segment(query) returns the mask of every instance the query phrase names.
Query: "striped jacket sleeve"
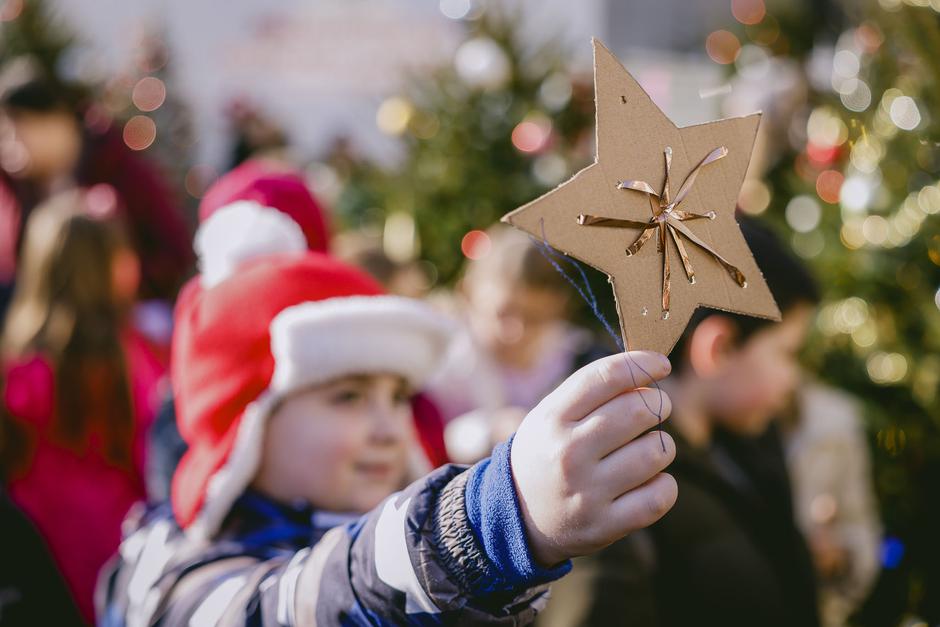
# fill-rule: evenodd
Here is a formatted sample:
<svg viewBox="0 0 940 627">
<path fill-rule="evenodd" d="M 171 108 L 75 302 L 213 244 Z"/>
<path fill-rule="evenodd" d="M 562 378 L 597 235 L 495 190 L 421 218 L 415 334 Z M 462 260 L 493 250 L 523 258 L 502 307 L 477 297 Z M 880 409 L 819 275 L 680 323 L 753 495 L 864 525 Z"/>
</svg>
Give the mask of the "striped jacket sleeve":
<svg viewBox="0 0 940 627">
<path fill-rule="evenodd" d="M 468 473 L 451 465 L 437 471 L 387 499 L 380 506 L 351 525 L 334 528 L 312 547 L 272 556 L 259 555 L 235 545 L 209 547 L 195 560 L 180 559 L 186 548 L 161 545 L 159 528 L 148 527 L 144 539 L 129 537 L 122 549 L 123 565 L 102 582 L 103 608 L 101 625 L 400 625 L 527 624 L 547 600 L 547 587 L 526 581 L 511 588 L 485 585 L 500 578 L 473 531 L 463 502 Z"/>
</svg>

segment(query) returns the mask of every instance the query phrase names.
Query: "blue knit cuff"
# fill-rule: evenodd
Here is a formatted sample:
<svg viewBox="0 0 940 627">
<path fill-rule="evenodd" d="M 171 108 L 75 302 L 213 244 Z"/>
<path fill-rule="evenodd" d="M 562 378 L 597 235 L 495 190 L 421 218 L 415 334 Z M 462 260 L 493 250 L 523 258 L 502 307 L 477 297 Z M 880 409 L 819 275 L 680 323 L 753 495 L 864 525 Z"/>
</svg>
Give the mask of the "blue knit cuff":
<svg viewBox="0 0 940 627">
<path fill-rule="evenodd" d="M 546 569 L 537 564 L 530 550 L 515 488 L 510 462 L 511 439 L 495 447 L 491 457 L 478 463 L 469 470 L 464 496 L 466 512 L 473 532 L 493 566 L 492 575 L 477 582 L 475 594 L 487 594 L 497 592 L 510 592 L 535 586 L 558 579 L 570 571 L 572 562 L 566 561 L 554 568 Z"/>
</svg>

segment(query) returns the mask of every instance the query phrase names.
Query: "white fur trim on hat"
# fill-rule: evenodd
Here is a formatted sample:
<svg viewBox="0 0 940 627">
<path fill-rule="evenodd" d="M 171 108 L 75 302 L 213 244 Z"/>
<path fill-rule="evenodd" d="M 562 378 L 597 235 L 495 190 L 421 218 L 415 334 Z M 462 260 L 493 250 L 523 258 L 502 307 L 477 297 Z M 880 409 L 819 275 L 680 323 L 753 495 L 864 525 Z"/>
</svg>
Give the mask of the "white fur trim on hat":
<svg viewBox="0 0 940 627">
<path fill-rule="evenodd" d="M 299 225 L 287 215 L 277 209 L 264 206 L 256 201 L 235 201 L 217 210 L 198 227 L 193 245 L 198 256 L 202 285 L 208 289 L 231 276 L 239 264 L 255 257 L 284 252 L 304 252 L 307 248 L 307 241 Z"/>
<path fill-rule="evenodd" d="M 264 431 L 267 420 L 277 400 L 274 395 L 266 391 L 258 399 L 247 406 L 243 414 L 232 450 L 224 465 L 212 476 L 207 486 L 203 504 L 195 520 L 187 528 L 187 534 L 194 538 L 207 540 L 215 534 L 234 503 L 249 485 L 260 467 L 262 450 L 264 445 Z"/>
<path fill-rule="evenodd" d="M 271 346 L 276 368 L 270 386 L 275 393 L 282 395 L 300 388 L 326 382 L 339 377 L 360 373 L 391 373 L 401 375 L 416 388 L 420 388 L 441 361 L 450 338 L 452 327 L 449 321 L 428 306 L 416 300 L 394 296 L 359 296 L 334 298 L 297 305 L 281 311 L 271 323 Z"/>
<path fill-rule="evenodd" d="M 353 296 L 308 302 L 284 309 L 271 321 L 270 332 L 275 371 L 268 389 L 245 409 L 232 450 L 226 462 L 210 479 L 202 507 L 196 519 L 186 530 L 191 536 L 206 539 L 215 534 L 234 503 L 249 485 L 260 467 L 266 421 L 276 403 L 292 392 L 349 375 L 373 373 L 399 374 L 419 389 L 442 360 L 453 329 L 451 322 L 425 304 L 411 299 L 394 296 Z"/>
</svg>

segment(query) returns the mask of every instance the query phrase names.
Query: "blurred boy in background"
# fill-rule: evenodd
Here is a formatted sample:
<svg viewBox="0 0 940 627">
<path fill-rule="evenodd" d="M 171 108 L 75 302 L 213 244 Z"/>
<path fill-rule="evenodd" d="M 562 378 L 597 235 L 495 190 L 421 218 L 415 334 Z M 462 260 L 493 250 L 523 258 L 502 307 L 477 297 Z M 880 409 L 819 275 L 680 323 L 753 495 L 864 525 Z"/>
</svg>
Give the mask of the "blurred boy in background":
<svg viewBox="0 0 940 627">
<path fill-rule="evenodd" d="M 671 469 L 680 485 L 677 506 L 649 531 L 635 534 L 594 556 L 578 561 L 571 577 L 559 583 L 540 625 L 554 627 L 577 625 L 684 626 L 692 625 L 810 627 L 819 623 L 813 570 L 809 553 L 795 523 L 782 445 L 770 421 L 785 409 L 799 381 L 798 356 L 813 317 L 818 294 L 809 272 L 767 231 L 751 221 L 741 221 L 742 230 L 784 317 L 779 323 L 700 308 L 673 352 L 675 371 L 662 385 L 675 403 L 669 431 L 676 439 L 677 457 Z"/>
</svg>

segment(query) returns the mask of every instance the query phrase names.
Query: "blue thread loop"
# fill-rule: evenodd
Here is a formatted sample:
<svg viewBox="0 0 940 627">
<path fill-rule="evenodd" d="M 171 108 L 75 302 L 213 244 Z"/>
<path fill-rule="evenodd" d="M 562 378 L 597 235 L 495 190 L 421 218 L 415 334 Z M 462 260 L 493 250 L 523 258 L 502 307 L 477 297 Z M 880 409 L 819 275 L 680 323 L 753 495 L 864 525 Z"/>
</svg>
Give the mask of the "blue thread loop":
<svg viewBox="0 0 940 627">
<path fill-rule="evenodd" d="M 664 439 L 662 433 L 662 412 L 664 405 L 664 394 L 659 384 L 626 350 L 620 335 L 615 332 L 601 311 L 587 277 L 581 265 L 574 259 L 557 251 L 548 244 L 545 236 L 544 225 L 544 219 L 540 219 L 541 240 L 529 235 L 530 239 L 542 255 L 553 267 L 576 291 L 582 299 L 589 307 L 595 317 L 601 324 L 615 344 L 630 362 L 651 380 L 652 384 L 659 393 L 659 409 L 655 411 L 641 394 L 641 398 L 647 409 L 657 417 L 659 434 L 662 450 L 666 450 Z M 577 283 L 561 265 L 559 261 L 566 261 L 574 266 L 580 276 L 583 287 Z M 635 388 L 637 384 L 634 369 L 630 367 L 630 373 Z"/>
</svg>

